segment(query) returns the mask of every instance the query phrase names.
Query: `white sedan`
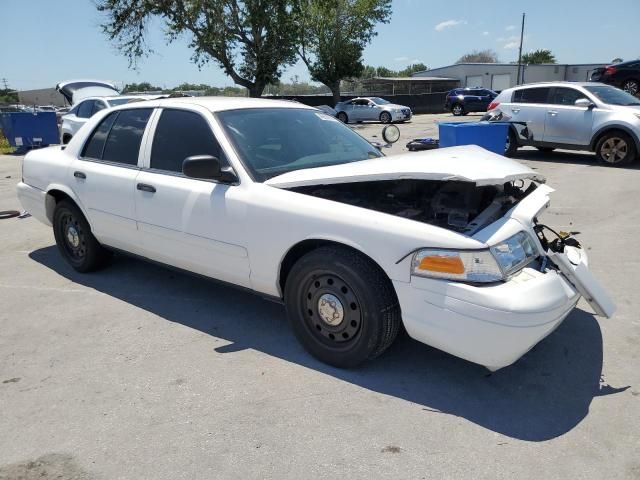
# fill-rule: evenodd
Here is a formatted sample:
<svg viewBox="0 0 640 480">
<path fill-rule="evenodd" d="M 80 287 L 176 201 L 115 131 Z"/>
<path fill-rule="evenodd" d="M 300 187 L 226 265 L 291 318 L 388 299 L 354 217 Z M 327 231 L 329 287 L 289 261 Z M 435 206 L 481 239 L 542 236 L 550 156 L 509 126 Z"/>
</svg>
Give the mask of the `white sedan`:
<svg viewBox="0 0 640 480">
<path fill-rule="evenodd" d="M 265 99 L 189 98 L 157 100 L 102 110 L 91 118 L 67 146 L 31 151 L 24 160 L 23 179 L 17 188 L 21 204 L 36 218 L 52 227 L 61 256 L 80 273 L 106 266 L 112 251 L 126 252 L 242 287 L 283 301 L 294 333 L 310 353 L 323 361 L 339 367 L 352 367 L 381 354 L 391 345 L 402 323 L 412 338 L 494 370 L 511 364 L 557 327 L 583 295 L 599 315 L 611 316 L 614 306 L 588 270 L 586 253 L 573 238 L 555 234 L 536 219 L 548 205 L 551 191 L 539 174 L 516 162 L 472 146 L 386 157 L 338 120 L 304 105 Z"/>
</svg>

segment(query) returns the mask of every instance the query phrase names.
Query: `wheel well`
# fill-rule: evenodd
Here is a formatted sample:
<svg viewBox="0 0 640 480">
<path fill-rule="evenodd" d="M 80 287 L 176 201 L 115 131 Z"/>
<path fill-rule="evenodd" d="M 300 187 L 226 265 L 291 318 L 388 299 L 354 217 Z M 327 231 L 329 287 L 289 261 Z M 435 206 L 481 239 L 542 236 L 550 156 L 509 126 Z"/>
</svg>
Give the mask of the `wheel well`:
<svg viewBox="0 0 640 480">
<path fill-rule="evenodd" d="M 63 144 L 68 144 L 72 137 L 72 135 L 68 133 L 64 133 L 62 136 L 62 140 Z"/>
<path fill-rule="evenodd" d="M 302 241 L 290 248 L 281 262 L 279 276 L 279 285 L 280 291 L 283 297 L 287 278 L 294 264 L 305 255 L 310 252 L 321 247 L 328 246 L 335 246 L 351 250 L 369 259 L 384 275 L 391 282 L 387 274 L 374 259 L 355 248 L 339 242 L 321 239 L 310 239 Z"/>
<path fill-rule="evenodd" d="M 47 192 L 46 203 L 46 214 L 49 221 L 53 223 L 53 212 L 55 208 L 56 204 L 63 200 L 67 199 L 76 204 L 73 200 L 69 195 L 64 192 L 60 190 L 53 189 Z"/>
<path fill-rule="evenodd" d="M 637 150 L 640 150 L 640 146 L 639 141 L 634 135 L 625 129 L 613 126 L 615 127 L 607 128 L 597 133 L 591 143 L 591 150 L 595 151 L 598 143 L 604 135 L 615 132 L 623 133 L 631 137 L 632 141 L 633 140 Z"/>
</svg>

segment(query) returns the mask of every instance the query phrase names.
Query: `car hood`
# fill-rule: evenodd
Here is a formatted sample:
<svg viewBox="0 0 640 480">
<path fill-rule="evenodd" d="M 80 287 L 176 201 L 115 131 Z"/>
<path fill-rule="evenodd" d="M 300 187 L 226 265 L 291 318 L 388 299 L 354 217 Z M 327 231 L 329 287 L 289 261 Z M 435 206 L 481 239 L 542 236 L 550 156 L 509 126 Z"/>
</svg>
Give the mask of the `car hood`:
<svg viewBox="0 0 640 480">
<path fill-rule="evenodd" d="M 474 145 L 449 148 L 390 156 L 331 166 L 297 170 L 268 179 L 265 184 L 279 188 L 289 188 L 307 186 L 373 181 L 397 180 L 404 179 L 472 182 L 479 186 L 488 185 L 497 185 L 512 181 L 529 179 L 544 183 L 545 177 L 517 162 Z"/>
<path fill-rule="evenodd" d="M 109 82 L 92 80 L 72 80 L 58 83 L 56 86 L 56 90 L 61 93 L 72 106 L 88 97 L 95 97 L 118 96 L 119 93 L 114 84 Z"/>
</svg>

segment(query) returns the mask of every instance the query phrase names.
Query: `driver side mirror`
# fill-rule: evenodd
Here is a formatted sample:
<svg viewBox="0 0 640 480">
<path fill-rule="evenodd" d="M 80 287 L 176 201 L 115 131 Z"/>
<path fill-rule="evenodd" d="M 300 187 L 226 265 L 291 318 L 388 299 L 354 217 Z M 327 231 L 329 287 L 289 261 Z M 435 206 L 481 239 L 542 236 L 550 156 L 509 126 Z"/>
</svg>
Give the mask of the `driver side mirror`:
<svg viewBox="0 0 640 480">
<path fill-rule="evenodd" d="M 182 171 L 184 175 L 190 178 L 214 180 L 226 184 L 233 184 L 238 182 L 237 176 L 231 167 L 222 167 L 220 160 L 216 157 L 209 155 L 198 155 L 187 157 L 183 162 L 182 167 Z"/>
<path fill-rule="evenodd" d="M 595 108 L 596 105 L 588 99 L 586 98 L 580 98 L 574 102 L 575 107 L 580 107 L 584 108 L 591 109 Z"/>
</svg>

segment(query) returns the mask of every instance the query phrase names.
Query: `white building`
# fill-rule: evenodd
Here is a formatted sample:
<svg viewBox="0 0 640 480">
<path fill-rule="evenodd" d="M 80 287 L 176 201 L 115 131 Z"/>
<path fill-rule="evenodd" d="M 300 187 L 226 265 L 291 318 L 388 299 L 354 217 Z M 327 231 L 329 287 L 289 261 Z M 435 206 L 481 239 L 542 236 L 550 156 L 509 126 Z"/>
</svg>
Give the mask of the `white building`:
<svg viewBox="0 0 640 480">
<path fill-rule="evenodd" d="M 415 73 L 413 76 L 417 77 L 421 76 L 455 78 L 459 80 L 462 87 L 483 87 L 498 91 L 515 86 L 517 81 L 518 64 L 502 63 L 461 63 Z M 606 62 L 598 64 L 542 64 L 522 65 L 520 84 L 547 81 L 587 81 L 592 71 L 596 68 L 605 66 Z"/>
</svg>

